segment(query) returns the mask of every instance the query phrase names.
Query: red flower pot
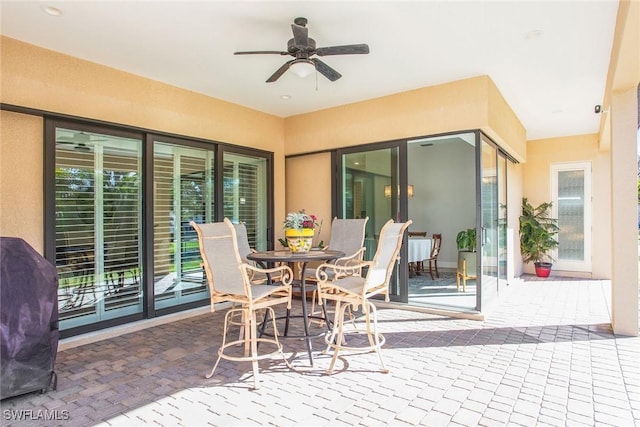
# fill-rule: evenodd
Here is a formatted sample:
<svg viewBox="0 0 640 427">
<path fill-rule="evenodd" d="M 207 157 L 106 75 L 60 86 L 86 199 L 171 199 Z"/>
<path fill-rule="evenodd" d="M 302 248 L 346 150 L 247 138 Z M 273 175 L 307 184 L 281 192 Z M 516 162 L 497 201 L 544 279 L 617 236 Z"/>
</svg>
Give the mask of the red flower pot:
<svg viewBox="0 0 640 427">
<path fill-rule="evenodd" d="M 549 277 L 551 270 L 552 264 L 547 262 L 537 262 L 535 263 L 534 263 L 536 274 L 539 277 L 545 278 Z"/>
</svg>

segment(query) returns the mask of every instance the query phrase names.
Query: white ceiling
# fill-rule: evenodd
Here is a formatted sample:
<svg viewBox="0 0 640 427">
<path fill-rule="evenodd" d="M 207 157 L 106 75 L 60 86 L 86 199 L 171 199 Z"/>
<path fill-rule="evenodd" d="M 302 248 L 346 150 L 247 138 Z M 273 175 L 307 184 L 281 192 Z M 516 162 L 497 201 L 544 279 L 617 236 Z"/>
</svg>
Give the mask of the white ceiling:
<svg viewBox="0 0 640 427">
<path fill-rule="evenodd" d="M 593 108 L 603 99 L 618 4 L 616 0 L 580 1 L 324 1 L 2 1 L 0 5 L 1 33 L 23 41 L 279 116 L 284 117 L 479 75 L 490 75 L 527 130 L 527 138 L 532 139 L 597 132 L 600 121 Z M 286 72 L 275 84 L 264 82 L 290 56 L 268 55 L 233 56 L 233 51 L 254 50 L 286 50 L 286 43 L 292 36 L 290 25 L 297 16 L 308 18 L 309 36 L 315 39 L 318 47 L 349 44 L 368 43 L 370 55 L 325 56 L 322 60 L 342 74 L 342 78 L 333 83 L 320 75 L 301 78 Z M 60 16 L 50 16 L 43 11 L 45 6 L 55 6 L 63 12 Z"/>
</svg>

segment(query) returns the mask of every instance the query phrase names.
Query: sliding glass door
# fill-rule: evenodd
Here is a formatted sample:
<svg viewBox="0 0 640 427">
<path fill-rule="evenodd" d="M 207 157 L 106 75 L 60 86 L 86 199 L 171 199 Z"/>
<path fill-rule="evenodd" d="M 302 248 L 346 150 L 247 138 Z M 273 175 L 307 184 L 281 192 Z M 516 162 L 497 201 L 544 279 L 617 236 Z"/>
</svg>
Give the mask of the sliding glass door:
<svg viewBox="0 0 640 427">
<path fill-rule="evenodd" d="M 389 219 L 402 220 L 401 207 L 400 201 L 402 197 L 406 198 L 406 190 L 400 189 L 400 182 L 404 181 L 406 186 L 406 176 L 400 177 L 400 152 L 405 149 L 398 144 L 387 144 L 374 149 L 339 150 L 337 158 L 340 173 L 337 192 L 340 196 L 338 200 L 338 218 L 369 218 L 366 226 L 365 239 L 365 259 L 371 260 L 376 251 L 380 230 Z M 406 287 L 401 287 L 398 272 L 392 276 L 390 287 L 390 294 L 392 299 L 397 301 L 406 302 L 407 298 Z"/>
<path fill-rule="evenodd" d="M 507 188 L 506 183 L 507 159 L 494 143 L 479 131 L 449 134 L 383 143 L 337 150 L 336 161 L 339 174 L 335 193 L 338 217 L 347 218 L 369 217 L 365 241 L 367 260 L 371 258 L 377 246 L 377 237 L 383 224 L 391 218 L 397 221 L 413 220 L 408 231 L 415 237 L 409 237 L 401 252 L 401 261 L 390 285 L 390 294 L 394 301 L 449 310 L 471 312 L 484 310 L 496 300 L 502 287 L 506 285 L 508 259 L 507 236 Z M 465 288 L 456 282 L 461 273 L 457 243 L 458 232 L 476 229 L 477 243 L 465 266 Z M 441 235 L 441 249 L 429 270 L 429 260 L 435 235 Z"/>
<path fill-rule="evenodd" d="M 111 134 L 87 130 L 82 131 L 61 125 L 54 129 L 54 154 L 56 161 L 54 176 L 55 188 L 52 200 L 55 205 L 54 227 L 55 231 L 55 246 L 50 252 L 54 252 L 59 276 L 59 307 L 60 329 L 66 329 L 142 313 L 143 309 L 141 244 L 142 240 L 141 202 L 142 194 L 142 141 L 140 135 Z"/>
<path fill-rule="evenodd" d="M 498 190 L 497 163 L 497 149 L 483 138 L 481 145 L 480 158 L 481 162 L 480 171 L 481 169 L 480 192 L 481 196 L 480 239 L 482 259 L 481 270 L 481 304 L 484 305 L 488 302 L 496 299 L 498 291 Z"/>
<path fill-rule="evenodd" d="M 229 150 L 223 150 L 223 206 L 224 216 L 228 218 L 234 223 L 242 222 L 246 226 L 250 247 L 256 250 L 268 250 L 270 238 L 269 233 L 270 228 L 269 215 L 271 203 L 269 195 L 269 158 L 265 156 L 260 156 Z"/>
<path fill-rule="evenodd" d="M 48 119 L 45 123 L 45 257 L 57 266 L 60 284 L 58 302 L 61 333 L 63 337 L 209 304 L 209 291 L 202 267 L 197 236 L 190 223 L 219 221 L 224 217 L 246 224 L 251 246 L 262 251 L 273 247 L 273 154 L 259 150 L 179 137 L 132 131 L 93 123 Z"/>
<path fill-rule="evenodd" d="M 201 266 L 198 239 L 189 221 L 202 222 L 214 221 L 214 164 L 215 158 L 213 149 L 206 147 L 191 147 L 172 142 L 156 140 L 154 144 L 153 196 L 154 216 L 153 232 L 154 238 L 154 309 L 160 309 L 208 298 L 208 290 Z"/>
<path fill-rule="evenodd" d="M 507 160 L 494 143 L 482 134 L 481 139 L 480 163 L 481 179 L 480 183 L 481 207 L 479 220 L 481 229 L 480 240 L 482 258 L 481 263 L 481 295 L 479 307 L 485 311 L 497 302 L 500 293 L 507 284 L 507 216 L 507 185 L 506 180 Z"/>
</svg>

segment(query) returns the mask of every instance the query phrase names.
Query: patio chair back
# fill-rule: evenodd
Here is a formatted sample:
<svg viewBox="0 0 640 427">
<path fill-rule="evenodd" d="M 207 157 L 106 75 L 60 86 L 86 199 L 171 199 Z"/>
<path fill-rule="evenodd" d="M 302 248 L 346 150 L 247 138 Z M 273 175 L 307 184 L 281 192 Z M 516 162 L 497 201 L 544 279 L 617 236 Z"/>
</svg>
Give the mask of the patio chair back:
<svg viewBox="0 0 640 427">
<path fill-rule="evenodd" d="M 365 290 L 367 292 L 372 289 L 383 285 L 388 291 L 388 283 L 396 262 L 399 258 L 399 252 L 402 244 L 404 232 L 412 222 L 411 219 L 404 223 L 396 223 L 390 219 L 383 227 L 380 234 L 376 252 L 372 261 L 372 266 L 368 269 L 366 277 Z"/>
<path fill-rule="evenodd" d="M 329 245 L 330 249 L 344 252 L 347 257 L 355 254 L 363 248 L 365 236 L 365 230 L 366 224 L 369 218 L 365 217 L 364 219 L 344 219 L 334 218 L 332 222 L 331 231 L 331 235 Z"/>
<path fill-rule="evenodd" d="M 224 222 L 197 224 L 192 221 L 191 225 L 197 232 L 199 240 L 201 254 L 211 294 L 222 294 L 243 295 L 250 298 L 250 289 L 246 285 L 240 265 L 243 263 L 238 250 L 238 244 L 233 225 L 226 218 Z"/>
<path fill-rule="evenodd" d="M 240 222 L 236 224 L 234 222 L 233 226 L 235 230 L 237 241 L 239 254 L 243 262 L 253 265 L 254 264 L 245 258 L 252 252 L 248 239 L 248 235 L 245 223 Z"/>
</svg>

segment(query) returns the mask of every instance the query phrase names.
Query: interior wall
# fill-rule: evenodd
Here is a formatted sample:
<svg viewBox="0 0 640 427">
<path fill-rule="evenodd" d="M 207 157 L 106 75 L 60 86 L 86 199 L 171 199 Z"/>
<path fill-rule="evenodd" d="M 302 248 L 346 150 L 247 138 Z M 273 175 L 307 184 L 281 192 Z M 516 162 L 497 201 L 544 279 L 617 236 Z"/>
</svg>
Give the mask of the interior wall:
<svg viewBox="0 0 640 427">
<path fill-rule="evenodd" d="M 274 153 L 274 214 L 277 221 L 285 216 L 284 120 L 280 118 L 196 93 L 45 49 L 2 36 L 0 40 L 0 60 L 2 64 L 0 101 L 6 104 L 114 123 L 266 150 Z M 25 178 L 21 186 L 35 190 L 26 197 L 42 199 L 42 125 L 37 133 L 31 127 L 34 119 L 18 119 L 11 117 L 2 123 L 3 135 L 2 150 L 8 158 L 2 165 L 2 176 L 7 177 L 16 174 Z M 3 210 L 2 233 L 42 240 L 42 201 L 38 210 L 31 210 L 36 201 L 16 205 L 16 209 Z M 4 206 L 11 206 L 14 197 L 10 191 L 0 193 L 0 200 Z M 15 162 L 10 161 L 11 156 L 22 156 L 26 148 L 37 154 Z M 20 222 L 25 218 L 30 218 L 28 222 Z"/>
<path fill-rule="evenodd" d="M 438 259 L 438 264 L 443 267 L 455 268 L 457 259 L 456 235 L 459 231 L 475 227 L 475 147 L 460 139 L 454 141 L 423 147 L 420 143 L 408 144 L 408 164 L 409 184 L 414 184 L 414 197 L 408 200 L 409 210 L 409 218 L 413 220 L 410 229 L 416 231 L 427 231 L 428 235 L 439 232 L 443 236 L 441 252 Z"/>
<path fill-rule="evenodd" d="M 19 237 L 23 239 L 42 255 L 44 248 L 44 227 L 43 216 L 44 208 L 43 149 L 42 145 L 43 137 L 43 118 L 4 111 L 0 111 L 0 170 L 0 236 L 7 237 Z"/>
<path fill-rule="evenodd" d="M 534 206 L 544 202 L 551 201 L 551 164 L 563 162 L 580 162 L 589 161 L 592 165 L 592 249 L 592 278 L 611 279 L 611 258 L 612 242 L 610 230 L 611 184 L 611 151 L 601 151 L 598 146 L 598 138 L 596 134 L 585 135 L 529 141 L 527 145 L 527 163 L 523 164 L 524 194 Z M 525 272 L 530 273 L 534 272 L 532 265 L 525 265 Z"/>
</svg>

